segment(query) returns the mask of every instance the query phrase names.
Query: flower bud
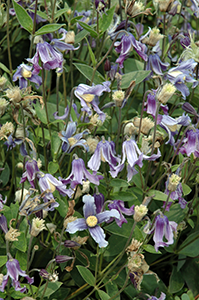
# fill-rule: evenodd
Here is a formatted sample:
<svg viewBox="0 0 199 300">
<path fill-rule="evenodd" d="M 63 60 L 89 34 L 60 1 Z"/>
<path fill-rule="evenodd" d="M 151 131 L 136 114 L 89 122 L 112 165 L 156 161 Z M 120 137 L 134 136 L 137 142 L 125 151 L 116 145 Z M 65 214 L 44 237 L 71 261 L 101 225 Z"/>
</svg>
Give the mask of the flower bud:
<svg viewBox="0 0 199 300">
<path fill-rule="evenodd" d="M 107 72 L 111 70 L 111 64 L 108 58 L 107 58 L 105 62 L 104 67 L 105 72 Z"/>
<path fill-rule="evenodd" d="M 64 242 L 64 246 L 68 248 L 80 247 L 81 245 L 78 243 L 72 240 L 67 240 Z"/>
<path fill-rule="evenodd" d="M 66 255 L 59 255 L 55 257 L 56 264 L 57 263 L 63 263 L 68 261 L 72 259 L 74 259 L 74 257 L 70 257 Z"/>
</svg>

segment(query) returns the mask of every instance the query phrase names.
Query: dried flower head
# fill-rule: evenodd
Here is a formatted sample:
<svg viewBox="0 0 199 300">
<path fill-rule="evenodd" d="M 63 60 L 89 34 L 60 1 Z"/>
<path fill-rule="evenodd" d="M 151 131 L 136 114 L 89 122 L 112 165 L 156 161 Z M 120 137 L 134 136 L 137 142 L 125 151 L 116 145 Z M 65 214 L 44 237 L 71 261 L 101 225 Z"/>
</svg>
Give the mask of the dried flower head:
<svg viewBox="0 0 199 300">
<path fill-rule="evenodd" d="M 143 243 L 138 241 L 139 240 L 137 240 L 133 238 L 130 245 L 128 246 L 126 250 L 127 254 L 131 256 L 135 254 L 134 253 L 138 251 L 138 250 L 141 246 Z"/>
<path fill-rule="evenodd" d="M 132 17 L 135 17 L 141 14 L 143 14 L 147 15 L 152 14 L 151 12 L 151 8 L 149 8 L 145 9 L 145 7 L 143 3 L 139 0 L 138 1 L 134 0 L 129 1 L 129 0 L 124 1 L 126 2 L 125 9 L 125 13 Z"/>
<path fill-rule="evenodd" d="M 125 97 L 125 92 L 121 90 L 118 90 L 114 92 L 112 96 L 113 100 L 114 101 L 116 106 L 119 107 L 121 107 L 124 99 Z"/>
<path fill-rule="evenodd" d="M 14 132 L 14 127 L 12 123 L 11 122 L 7 122 L 3 125 L 2 126 L 0 130 L 0 140 L 4 139 L 3 138 L 7 139 L 8 136 Z"/>
<path fill-rule="evenodd" d="M 1 285 L 3 281 L 3 276 L 4 276 L 1 272 L 0 275 L 0 285 Z"/>
<path fill-rule="evenodd" d="M 165 0 L 167 1 L 163 0 L 156 0 L 154 1 L 155 7 L 158 5 L 160 11 L 162 12 L 166 12 L 169 8 L 169 6 L 175 1 L 173 0 Z"/>
<path fill-rule="evenodd" d="M 157 93 L 157 97 L 158 101 L 162 103 L 162 104 L 166 104 L 171 97 L 172 97 L 176 90 L 176 88 L 173 84 L 169 83 L 166 83 Z"/>
<path fill-rule="evenodd" d="M 142 43 L 144 43 L 152 47 L 154 47 L 157 43 L 159 41 L 162 39 L 163 39 L 164 35 L 160 34 L 160 30 L 156 27 L 154 27 L 150 32 L 149 36 L 144 38 L 142 41 Z"/>
<path fill-rule="evenodd" d="M 12 102 L 15 106 L 18 106 L 18 104 L 22 99 L 20 88 L 16 86 L 17 87 L 10 88 L 6 90 L 6 95 Z"/>
<path fill-rule="evenodd" d="M 46 226 L 48 230 L 49 230 L 51 234 L 55 231 L 57 226 L 55 224 L 51 223 L 46 223 Z"/>
<path fill-rule="evenodd" d="M 23 191 L 23 200 L 22 197 L 22 189 L 19 190 L 15 192 L 15 202 L 19 202 L 20 204 L 21 200 L 23 201 L 25 197 L 29 192 L 28 190 L 24 188 Z"/>
<path fill-rule="evenodd" d="M 89 236 L 82 237 L 78 236 L 76 236 L 72 238 L 72 241 L 78 243 L 80 246 L 77 246 L 73 247 L 74 250 L 79 249 L 82 244 L 83 245 L 86 244 L 87 240 L 88 240 Z"/>
<path fill-rule="evenodd" d="M 134 126 L 133 122 L 129 122 L 125 125 L 124 130 L 124 135 L 132 136 L 133 135 L 138 134 L 138 128 Z"/>
<path fill-rule="evenodd" d="M 0 98 L 0 117 L 5 113 L 7 105 L 9 104 L 8 100 L 7 102 L 5 98 Z"/>
<path fill-rule="evenodd" d="M 181 176 L 180 178 L 177 174 L 173 174 L 169 177 L 169 181 L 167 189 L 171 192 L 177 191 L 176 190 L 180 182 L 181 178 Z"/>
<path fill-rule="evenodd" d="M 99 143 L 99 139 L 97 138 L 88 137 L 86 141 L 87 141 L 87 144 L 89 148 L 89 153 L 93 154 L 96 148 L 98 143 Z"/>
<path fill-rule="evenodd" d="M 3 90 L 7 81 L 7 79 L 3 76 L 1 76 L 0 79 L 0 89 Z"/>
<path fill-rule="evenodd" d="M 152 127 L 153 129 L 154 125 L 154 122 L 149 118 L 147 117 L 142 119 L 141 128 L 141 132 L 146 135 L 148 135 L 148 134 Z M 140 119 L 139 117 L 135 117 L 133 123 L 135 127 L 139 128 L 140 124 Z"/>
<path fill-rule="evenodd" d="M 68 31 L 66 35 L 65 36 L 64 42 L 68 44 L 74 44 L 75 42 L 75 32 L 73 31 Z"/>
<path fill-rule="evenodd" d="M 133 215 L 135 221 L 137 222 L 141 221 L 143 217 L 147 214 L 148 210 L 148 209 L 145 205 L 141 204 L 141 205 L 138 206 L 138 205 L 135 206 L 134 211 L 135 211 L 134 216 Z"/>
<path fill-rule="evenodd" d="M 48 278 L 48 279 L 50 282 L 54 282 L 58 281 L 59 277 L 57 276 L 59 275 L 55 270 L 52 275 L 51 273 Z"/>
<path fill-rule="evenodd" d="M 33 218 L 32 223 L 31 231 L 30 234 L 35 237 L 42 231 L 47 228 L 45 227 L 44 223 L 46 222 L 42 219 L 40 219 L 37 217 L 38 218 Z"/>
<path fill-rule="evenodd" d="M 11 225 L 13 220 L 14 220 L 16 219 L 11 219 L 9 225 L 10 229 L 9 230 L 5 235 L 5 239 L 9 241 L 18 241 L 18 238 L 16 237 L 20 236 L 20 234 L 22 233 L 18 232 L 18 229 L 14 229 Z"/>
</svg>

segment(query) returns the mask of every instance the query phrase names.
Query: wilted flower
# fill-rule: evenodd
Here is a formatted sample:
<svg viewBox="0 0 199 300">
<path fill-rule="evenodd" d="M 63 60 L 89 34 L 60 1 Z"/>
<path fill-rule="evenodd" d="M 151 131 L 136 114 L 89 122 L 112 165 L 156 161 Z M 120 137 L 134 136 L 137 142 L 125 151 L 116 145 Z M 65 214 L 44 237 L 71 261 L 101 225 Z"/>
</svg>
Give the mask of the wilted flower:
<svg viewBox="0 0 199 300">
<path fill-rule="evenodd" d="M 140 222 L 145 215 L 147 214 L 148 210 L 148 209 L 145 205 L 141 204 L 142 205 L 136 205 L 134 209 L 134 215 L 133 217 L 136 222 Z"/>
<path fill-rule="evenodd" d="M 177 229 L 177 223 L 173 221 L 169 221 L 167 217 L 165 215 L 161 214 L 160 214 L 155 217 L 155 222 L 152 228 L 148 233 L 149 234 L 154 233 L 153 238 L 153 239 L 155 243 L 155 250 L 158 251 L 159 247 L 167 247 L 172 244 L 173 244 L 174 240 L 173 238 L 174 236 L 173 232 L 175 231 L 176 233 Z M 166 239 L 167 241 L 164 240 Z"/>
<path fill-rule="evenodd" d="M 148 15 L 153 13 L 151 13 L 151 8 L 149 8 L 145 9 L 145 7 L 143 3 L 141 2 L 143 1 L 137 0 L 139 1 L 133 0 L 126 0 L 125 3 L 126 1 L 125 10 L 126 14 L 127 14 L 132 17 L 132 18 L 142 14 Z"/>
<path fill-rule="evenodd" d="M 108 243 L 105 239 L 105 234 L 103 230 L 99 225 L 100 224 L 104 222 L 106 222 L 112 217 L 119 219 L 121 217 L 120 216 L 117 210 L 113 209 L 110 211 L 104 211 L 100 213 L 96 214 L 96 207 L 94 197 L 93 197 L 89 195 L 84 195 L 82 201 L 83 199 L 84 204 L 83 209 L 84 214 L 84 218 L 75 220 L 75 221 L 68 223 L 66 231 L 72 234 L 78 231 L 82 231 L 83 230 L 88 229 L 93 239 L 98 243 L 100 248 L 105 247 L 109 244 Z"/>
<path fill-rule="evenodd" d="M 92 184 L 99 185 L 99 180 L 104 178 L 102 177 L 104 176 L 98 175 L 97 176 L 95 171 L 92 175 L 86 168 L 83 159 L 79 158 L 75 155 L 75 159 L 72 162 L 72 169 L 71 174 L 65 179 L 61 179 L 60 177 L 61 182 L 66 185 L 70 183 L 72 189 L 73 189 L 79 184 L 83 185 L 83 181 L 85 182 L 87 178 Z"/>
<path fill-rule="evenodd" d="M 0 90 L 3 90 L 7 81 L 7 80 L 4 76 L 0 76 Z"/>
<path fill-rule="evenodd" d="M 4 292 L 5 286 L 7 285 L 9 277 L 11 278 L 12 284 L 12 285 L 15 289 L 15 291 L 19 291 L 22 293 L 24 293 L 26 291 L 26 287 L 21 287 L 19 280 L 19 275 L 26 278 L 27 279 L 29 284 L 32 284 L 34 281 L 34 279 L 29 277 L 25 272 L 21 270 L 19 263 L 17 259 L 10 258 L 7 262 L 6 265 L 7 270 L 7 274 L 3 277 L 3 281 L 0 287 L 0 291 L 3 292 Z"/>
<path fill-rule="evenodd" d="M 9 225 L 10 229 L 6 232 L 5 236 L 5 240 L 12 241 L 18 241 L 18 238 L 16 237 L 20 236 L 21 233 L 17 230 L 19 229 L 14 229 L 11 225 L 13 220 L 14 220 L 16 219 L 11 219 Z"/>
<path fill-rule="evenodd" d="M 3 138 L 7 139 L 10 135 L 11 134 L 14 132 L 14 126 L 11 122 L 7 122 L 1 126 L 0 131 L 0 140 L 4 139 Z"/>
<path fill-rule="evenodd" d="M 147 32 L 147 37 L 146 35 L 139 40 L 143 41 L 141 42 L 144 43 L 152 47 L 154 47 L 157 43 L 159 41 L 162 39 L 163 39 L 164 35 L 160 34 L 160 30 L 156 27 L 152 28 L 154 29 L 149 29 L 149 32 Z"/>
<path fill-rule="evenodd" d="M 26 162 L 25 167 L 26 171 L 22 174 L 21 182 L 19 183 L 22 183 L 26 181 L 27 179 L 31 185 L 32 188 L 35 188 L 35 181 L 34 183 L 37 173 L 41 170 L 39 170 L 37 161 L 34 159 L 30 159 Z"/>
<path fill-rule="evenodd" d="M 158 90 L 156 96 L 158 101 L 163 104 L 166 104 L 171 97 L 172 97 L 176 90 L 176 88 L 173 84 L 167 83 L 164 85 Z"/>
<path fill-rule="evenodd" d="M 115 154 L 115 146 L 113 142 L 109 141 L 107 141 L 103 138 L 102 137 L 102 141 L 99 142 L 94 153 L 88 162 L 88 167 L 92 170 L 97 172 L 100 167 L 101 163 L 101 161 L 105 162 L 109 162 L 108 163 L 110 167 L 110 172 L 113 177 L 112 173 L 113 169 L 114 171 L 116 166 L 119 162 L 120 164 L 120 158 L 116 157 Z"/>
<path fill-rule="evenodd" d="M 168 190 L 172 192 L 176 191 L 177 188 L 180 182 L 181 178 L 182 177 L 180 177 L 176 174 L 172 174 L 169 178 L 169 182 L 167 188 Z"/>
<path fill-rule="evenodd" d="M 41 85 L 42 81 L 41 77 L 37 75 L 39 73 L 37 70 L 37 74 L 33 72 L 32 70 L 32 66 L 29 66 L 25 64 L 20 64 L 17 68 L 17 70 L 14 75 L 13 78 L 14 83 L 15 81 L 19 80 L 19 85 L 21 89 L 24 88 L 26 88 L 28 85 L 28 80 L 31 82 L 35 83 L 37 88 Z"/>
<path fill-rule="evenodd" d="M 5 113 L 6 109 L 7 105 L 8 107 L 9 102 L 5 100 L 7 99 L 3 98 L 0 98 L 0 117 Z"/>
<path fill-rule="evenodd" d="M 20 101 L 22 100 L 22 96 L 21 93 L 20 88 L 16 86 L 17 87 L 13 87 L 6 90 L 6 97 L 8 97 L 12 103 L 16 106 L 18 106 Z"/>
<path fill-rule="evenodd" d="M 98 143 L 99 143 L 99 139 L 97 138 L 88 137 L 86 140 L 87 144 L 89 148 L 89 153 L 93 154 L 96 148 Z"/>
<path fill-rule="evenodd" d="M 145 134 L 143 135 L 148 135 L 149 131 L 154 127 L 154 120 L 153 122 L 150 118 L 146 117 L 144 118 L 142 118 L 141 128 L 141 133 Z M 138 132 L 140 125 L 140 121 L 141 119 L 139 117 L 135 117 L 133 120 L 133 125 L 137 128 L 137 132 Z"/>
<path fill-rule="evenodd" d="M 73 134 L 76 132 L 76 128 L 77 128 L 76 122 L 70 122 L 67 127 L 66 130 L 67 131 L 61 131 L 59 134 L 60 139 L 63 141 L 62 148 L 63 152 L 65 152 L 69 153 L 77 146 L 81 146 L 87 151 L 88 151 L 88 147 L 85 139 L 82 139 L 83 135 L 85 134 L 89 134 L 89 132 L 88 130 L 84 130 L 83 132 L 77 134 Z"/>
</svg>

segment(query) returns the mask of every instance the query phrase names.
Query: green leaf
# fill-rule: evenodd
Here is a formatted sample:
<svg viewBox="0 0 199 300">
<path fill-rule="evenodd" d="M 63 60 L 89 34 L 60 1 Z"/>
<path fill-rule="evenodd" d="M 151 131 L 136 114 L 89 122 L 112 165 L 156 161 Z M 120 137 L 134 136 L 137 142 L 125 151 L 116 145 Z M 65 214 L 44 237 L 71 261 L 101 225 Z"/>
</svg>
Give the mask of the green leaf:
<svg viewBox="0 0 199 300">
<path fill-rule="evenodd" d="M 94 67 L 95 67 L 97 63 L 95 57 L 95 56 L 92 50 L 88 41 L 86 37 L 85 37 L 87 44 L 89 52 L 93 66 Z"/>
<path fill-rule="evenodd" d="M 130 192 L 121 191 L 111 194 L 111 199 L 114 200 L 130 201 L 132 201 L 132 200 L 137 198 L 134 194 Z"/>
<path fill-rule="evenodd" d="M 30 33 L 32 33 L 33 29 L 33 22 L 31 18 L 23 7 L 13 0 L 12 0 L 13 6 L 16 13 L 17 18 L 21 26 Z"/>
<path fill-rule="evenodd" d="M 181 271 L 184 279 L 188 287 L 192 292 L 194 296 L 198 295 L 199 294 L 199 290 L 198 279 L 199 269 L 198 258 L 194 259 L 191 259 L 187 260 L 185 264 L 182 268 Z"/>
<path fill-rule="evenodd" d="M 108 257 L 111 256 L 115 256 L 120 253 L 123 249 L 125 244 L 126 244 L 127 238 L 126 238 L 119 236 L 115 235 L 111 235 L 111 236 L 108 241 L 109 244 L 108 245 L 105 250 L 104 256 Z"/>
<path fill-rule="evenodd" d="M 5 72 L 9 74 L 10 74 L 10 70 L 2 63 L 0 61 L 0 69 L 1 69 Z"/>
<path fill-rule="evenodd" d="M 59 9 L 54 16 L 54 19 L 57 19 L 58 18 L 63 14 L 67 12 L 69 8 L 62 8 L 64 9 Z"/>
<path fill-rule="evenodd" d="M 49 297 L 52 294 L 57 290 L 59 289 L 62 284 L 62 282 L 57 281 L 55 282 L 48 282 L 48 284 L 47 288 L 45 292 L 45 297 Z M 46 284 L 43 284 L 40 288 L 38 294 L 38 298 L 40 298 L 42 296 L 44 289 L 46 286 Z"/>
<path fill-rule="evenodd" d="M 148 193 L 148 195 L 149 197 L 154 195 L 153 199 L 156 200 L 162 201 L 166 201 L 168 196 L 169 195 L 167 195 L 164 193 L 160 191 L 154 190 L 150 190 Z M 173 202 L 173 201 L 170 197 L 169 202 Z"/>
<path fill-rule="evenodd" d="M 1 173 L 0 178 L 0 186 L 4 186 L 3 187 L 8 183 L 10 176 L 10 170 L 8 164 L 6 163 L 4 167 L 4 169 Z"/>
<path fill-rule="evenodd" d="M 16 248 L 21 251 L 24 252 L 26 251 L 27 247 L 27 240 L 25 236 L 25 233 L 23 232 L 21 232 L 20 236 L 16 237 L 18 238 L 18 241 L 14 241 L 13 243 L 15 247 Z"/>
<path fill-rule="evenodd" d="M 59 29 L 66 24 L 49 24 L 42 26 L 40 29 L 35 32 L 35 36 L 40 35 L 46 34 L 57 31 Z"/>
<path fill-rule="evenodd" d="M 51 174 L 55 174 L 59 168 L 59 164 L 57 162 L 53 162 L 51 161 L 48 165 L 48 172 Z"/>
<path fill-rule="evenodd" d="M 171 274 L 169 282 L 169 292 L 173 294 L 174 293 L 176 293 L 182 289 L 184 285 L 184 281 L 182 276 L 180 272 L 177 272 L 177 267 L 175 266 L 173 266 L 172 274 Z"/>
<path fill-rule="evenodd" d="M 94 286 L 95 284 L 95 279 L 92 273 L 86 268 L 82 266 L 77 266 L 77 268 L 79 272 L 82 277 L 89 285 Z"/>
<path fill-rule="evenodd" d="M 83 27 L 84 29 L 90 33 L 92 37 L 96 37 L 99 35 L 97 33 L 92 27 L 85 23 L 80 21 L 78 21 L 79 25 Z"/>
<path fill-rule="evenodd" d="M 149 244 L 146 245 L 143 245 L 143 249 L 148 252 L 150 253 L 157 254 L 163 254 L 159 251 L 156 252 L 155 248 L 153 248 L 155 247 Z"/>
<path fill-rule="evenodd" d="M 121 228 L 114 222 L 113 222 L 110 224 L 106 226 L 105 225 L 105 229 L 111 233 L 113 233 L 113 234 L 128 238 L 130 234 L 134 221 L 133 219 L 128 219 L 130 218 L 127 219 L 128 223 L 123 223 Z"/>
<path fill-rule="evenodd" d="M 98 293 L 101 300 L 106 300 L 110 299 L 110 296 L 108 294 L 101 290 L 97 290 Z"/>
<path fill-rule="evenodd" d="M 56 199 L 56 200 L 59 204 L 60 205 L 56 208 L 61 216 L 64 218 L 65 217 L 68 210 L 68 206 L 67 202 L 66 202 L 63 200 L 59 198 Z"/>
<path fill-rule="evenodd" d="M 168 218 L 170 221 L 174 221 L 179 224 L 185 217 L 188 211 L 188 208 L 182 209 L 181 208 L 179 204 L 177 203 L 173 205 L 172 205 L 168 213 L 167 211 L 165 214 Z"/>
<path fill-rule="evenodd" d="M 183 193 L 184 196 L 188 195 L 192 190 L 189 186 L 184 183 L 182 183 L 182 187 Z"/>
<path fill-rule="evenodd" d="M 46 13 L 41 11 L 37 11 L 37 15 L 46 20 L 48 20 L 48 17 Z"/>
<path fill-rule="evenodd" d="M 44 108 L 42 110 L 40 103 L 37 101 L 35 105 L 34 105 L 37 116 L 42 123 L 47 124 L 47 121 L 46 112 Z"/>
<path fill-rule="evenodd" d="M 189 296 L 188 295 L 184 293 L 181 298 L 181 300 L 190 300 Z"/>
<path fill-rule="evenodd" d="M 191 257 L 194 257 L 199 255 L 199 232 L 195 232 L 195 233 L 190 234 L 182 244 L 181 243 L 180 249 L 182 249 L 183 250 L 179 250 L 178 253 L 181 254 Z"/>
<path fill-rule="evenodd" d="M 144 79 L 149 75 L 151 71 L 133 71 L 135 72 L 130 72 L 125 74 L 122 76 L 121 87 L 123 89 L 127 89 L 129 86 L 132 80 L 136 80 L 135 84 L 137 85 L 138 84 L 141 82 L 143 82 Z"/>
<path fill-rule="evenodd" d="M 114 12 L 115 10 L 115 6 L 114 6 L 111 8 L 107 11 L 106 10 L 106 15 L 105 12 L 99 20 L 99 27 L 100 33 L 104 33 L 108 28 L 110 26 L 113 19 Z"/>
<path fill-rule="evenodd" d="M 76 63 L 72 64 L 89 80 L 91 81 L 93 72 L 93 68 L 84 64 Z M 96 71 L 93 82 L 96 84 L 101 84 L 104 80 L 105 82 L 105 78 L 97 71 Z"/>
<path fill-rule="evenodd" d="M 57 157 L 57 153 L 59 149 L 59 153 L 61 150 L 60 143 L 61 145 L 61 139 L 59 137 L 57 132 L 53 132 L 51 135 L 51 151 L 53 158 Z"/>
<path fill-rule="evenodd" d="M 88 32 L 84 29 L 81 31 L 76 35 L 75 36 L 75 43 L 78 43 L 84 39 L 88 34 Z"/>
<path fill-rule="evenodd" d="M 112 179 L 110 182 L 110 186 L 119 188 L 124 187 L 128 187 L 128 185 L 127 181 L 122 179 L 116 178 L 117 179 Z"/>
<path fill-rule="evenodd" d="M 70 20 L 71 25 L 77 22 L 78 22 L 78 20 L 82 19 L 82 16 L 77 16 L 73 18 Z"/>
<path fill-rule="evenodd" d="M 118 287 L 116 283 L 114 281 L 108 282 L 108 279 L 106 279 L 103 281 L 106 285 L 105 284 L 106 291 L 110 297 L 111 297 L 118 293 Z M 119 300 L 121 299 L 119 294 L 118 296 L 114 297 L 114 300 Z"/>
<path fill-rule="evenodd" d="M 0 267 L 1 267 L 6 264 L 7 260 L 7 256 L 0 256 Z"/>
</svg>

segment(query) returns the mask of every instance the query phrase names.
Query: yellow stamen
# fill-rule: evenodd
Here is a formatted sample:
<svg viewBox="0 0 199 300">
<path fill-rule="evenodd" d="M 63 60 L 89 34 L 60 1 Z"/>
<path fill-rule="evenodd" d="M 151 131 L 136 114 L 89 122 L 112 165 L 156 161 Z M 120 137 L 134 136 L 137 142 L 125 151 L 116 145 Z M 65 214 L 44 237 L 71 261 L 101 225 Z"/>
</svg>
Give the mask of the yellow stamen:
<svg viewBox="0 0 199 300">
<path fill-rule="evenodd" d="M 98 220 L 96 216 L 89 216 L 86 220 L 87 225 L 90 227 L 95 227 L 97 224 Z"/>
</svg>

